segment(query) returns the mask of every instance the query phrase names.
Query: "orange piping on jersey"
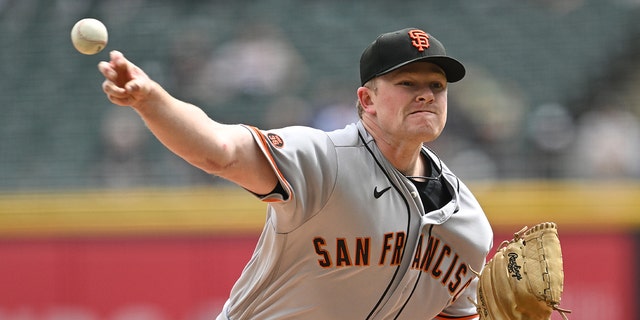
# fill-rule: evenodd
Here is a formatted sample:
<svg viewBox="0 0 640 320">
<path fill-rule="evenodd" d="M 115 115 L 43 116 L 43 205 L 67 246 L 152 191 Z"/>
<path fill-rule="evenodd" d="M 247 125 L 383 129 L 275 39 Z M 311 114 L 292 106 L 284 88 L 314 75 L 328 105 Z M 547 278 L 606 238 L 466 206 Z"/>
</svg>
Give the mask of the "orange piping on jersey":
<svg viewBox="0 0 640 320">
<path fill-rule="evenodd" d="M 477 314 L 469 316 L 464 316 L 460 317 L 452 316 L 441 314 L 440 314 L 433 320 L 445 320 L 449 319 L 466 320 L 475 320 L 479 319 Z"/>
<path fill-rule="evenodd" d="M 244 126 L 254 133 L 259 139 L 259 143 L 261 144 L 261 148 L 266 155 L 279 180 L 284 183 L 286 190 L 289 195 L 290 199 L 294 196 L 290 187 L 290 186 L 277 166 L 275 160 L 272 155 L 269 151 L 268 143 L 266 139 L 259 129 L 255 127 L 246 125 Z M 263 202 L 272 203 L 276 202 L 280 202 L 283 200 L 273 199 L 264 199 Z"/>
</svg>

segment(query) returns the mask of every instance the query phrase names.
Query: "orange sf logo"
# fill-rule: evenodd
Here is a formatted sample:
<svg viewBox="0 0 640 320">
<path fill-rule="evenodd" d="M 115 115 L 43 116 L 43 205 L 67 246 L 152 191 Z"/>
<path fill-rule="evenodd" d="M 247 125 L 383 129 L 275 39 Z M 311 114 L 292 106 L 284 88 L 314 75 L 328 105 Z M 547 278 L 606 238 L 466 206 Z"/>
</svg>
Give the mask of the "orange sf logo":
<svg viewBox="0 0 640 320">
<path fill-rule="evenodd" d="M 268 132 L 267 137 L 269 141 L 274 147 L 278 148 L 282 148 L 284 144 L 284 142 L 282 138 L 278 135 L 273 133 L 269 133 Z"/>
<path fill-rule="evenodd" d="M 429 48 L 430 44 L 429 43 L 429 35 L 423 31 L 421 30 L 416 29 L 409 31 L 409 35 L 412 40 L 412 45 L 415 47 L 421 52 Z"/>
</svg>

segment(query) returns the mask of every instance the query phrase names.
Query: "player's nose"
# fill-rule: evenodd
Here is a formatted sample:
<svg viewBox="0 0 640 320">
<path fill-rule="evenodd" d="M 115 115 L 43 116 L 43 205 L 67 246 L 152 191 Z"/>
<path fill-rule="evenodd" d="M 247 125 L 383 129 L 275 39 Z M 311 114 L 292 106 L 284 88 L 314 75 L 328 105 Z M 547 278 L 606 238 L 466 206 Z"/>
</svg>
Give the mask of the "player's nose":
<svg viewBox="0 0 640 320">
<path fill-rule="evenodd" d="M 424 89 L 419 91 L 419 92 L 416 98 L 418 102 L 425 103 L 432 103 L 435 98 L 435 96 L 431 88 L 426 88 Z"/>
</svg>

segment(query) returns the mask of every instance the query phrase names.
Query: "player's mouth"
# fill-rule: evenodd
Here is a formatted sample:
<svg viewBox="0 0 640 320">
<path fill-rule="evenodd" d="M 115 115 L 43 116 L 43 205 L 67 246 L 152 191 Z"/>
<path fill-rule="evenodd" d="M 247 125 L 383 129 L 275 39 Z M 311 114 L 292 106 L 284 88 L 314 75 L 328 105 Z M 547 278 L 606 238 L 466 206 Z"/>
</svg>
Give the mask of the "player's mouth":
<svg viewBox="0 0 640 320">
<path fill-rule="evenodd" d="M 437 114 L 437 113 L 431 110 L 427 110 L 421 109 L 422 110 L 417 110 L 410 113 L 408 114 L 411 115 L 428 114 L 438 115 Z"/>
</svg>

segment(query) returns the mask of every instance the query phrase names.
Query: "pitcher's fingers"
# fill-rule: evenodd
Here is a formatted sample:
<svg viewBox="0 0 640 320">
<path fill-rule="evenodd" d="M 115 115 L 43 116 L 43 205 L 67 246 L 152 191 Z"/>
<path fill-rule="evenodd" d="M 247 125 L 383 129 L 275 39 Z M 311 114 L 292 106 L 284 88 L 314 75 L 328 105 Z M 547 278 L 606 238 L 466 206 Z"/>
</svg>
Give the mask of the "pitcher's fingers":
<svg viewBox="0 0 640 320">
<path fill-rule="evenodd" d="M 103 61 L 98 64 L 98 68 L 102 75 L 107 79 L 111 81 L 115 81 L 117 78 L 117 74 L 115 70 L 113 68 L 110 63 Z"/>
<path fill-rule="evenodd" d="M 134 100 L 129 96 L 123 98 L 114 96 L 108 95 L 108 99 L 113 103 L 120 106 L 131 106 Z"/>
<path fill-rule="evenodd" d="M 124 58 L 124 54 L 121 52 L 117 50 L 112 50 L 109 52 L 110 58 L 113 61 L 122 58 Z"/>
<path fill-rule="evenodd" d="M 108 54 L 110 55 L 110 59 L 109 64 L 110 62 L 111 66 L 115 68 L 117 65 L 122 63 L 123 59 L 126 61 L 123 54 L 121 52 L 114 50 L 113 50 Z"/>
<path fill-rule="evenodd" d="M 117 51 L 113 51 L 110 53 L 111 59 L 111 64 L 116 73 L 116 79 L 112 80 L 119 86 L 124 87 L 126 83 L 132 79 L 132 69 L 133 67 L 131 63 L 125 58 L 123 54 Z"/>
<path fill-rule="evenodd" d="M 105 80 L 102 85 L 102 88 L 106 95 L 113 96 L 121 98 L 125 97 L 129 95 L 125 89 L 118 86 L 113 82 L 109 80 Z"/>
</svg>

